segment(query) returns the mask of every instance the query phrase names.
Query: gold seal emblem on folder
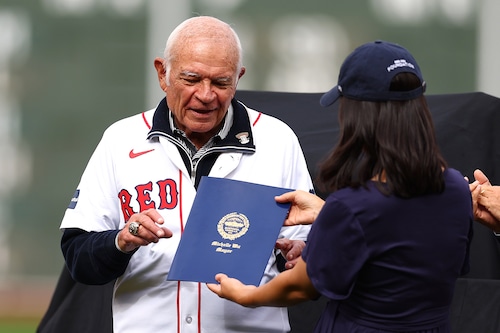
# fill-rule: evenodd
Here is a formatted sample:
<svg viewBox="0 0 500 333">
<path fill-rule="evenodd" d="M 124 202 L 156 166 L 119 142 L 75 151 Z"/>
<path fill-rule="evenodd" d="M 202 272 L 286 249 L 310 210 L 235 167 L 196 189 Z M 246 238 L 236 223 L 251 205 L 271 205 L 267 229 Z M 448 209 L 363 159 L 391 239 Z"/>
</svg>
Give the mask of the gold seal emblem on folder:
<svg viewBox="0 0 500 333">
<path fill-rule="evenodd" d="M 246 234 L 250 225 L 248 218 L 243 214 L 233 212 L 226 215 L 218 222 L 217 229 L 219 234 L 225 239 L 233 240 L 238 238 Z"/>
</svg>

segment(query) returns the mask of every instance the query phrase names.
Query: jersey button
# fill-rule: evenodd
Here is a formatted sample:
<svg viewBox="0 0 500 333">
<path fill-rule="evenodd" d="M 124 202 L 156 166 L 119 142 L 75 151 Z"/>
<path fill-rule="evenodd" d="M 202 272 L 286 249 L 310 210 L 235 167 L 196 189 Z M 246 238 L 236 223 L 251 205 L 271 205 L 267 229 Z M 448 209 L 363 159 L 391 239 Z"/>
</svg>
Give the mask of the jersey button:
<svg viewBox="0 0 500 333">
<path fill-rule="evenodd" d="M 187 318 L 185 319 L 188 324 L 191 324 L 193 319 L 192 318 L 191 316 L 187 316 L 189 317 L 185 317 Z"/>
</svg>

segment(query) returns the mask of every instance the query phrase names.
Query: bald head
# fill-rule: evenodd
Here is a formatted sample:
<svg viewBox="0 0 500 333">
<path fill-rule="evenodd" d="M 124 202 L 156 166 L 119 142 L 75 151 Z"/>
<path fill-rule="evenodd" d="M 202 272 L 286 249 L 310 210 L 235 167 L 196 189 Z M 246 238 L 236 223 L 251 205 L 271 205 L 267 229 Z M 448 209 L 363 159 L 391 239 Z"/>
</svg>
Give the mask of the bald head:
<svg viewBox="0 0 500 333">
<path fill-rule="evenodd" d="M 216 18 L 208 16 L 191 17 L 184 21 L 175 28 L 170 35 L 167 41 L 164 54 L 167 76 L 168 79 L 172 63 L 180 55 L 193 49 L 201 47 L 206 43 L 218 46 L 223 53 L 227 56 L 228 63 L 234 63 L 236 72 L 239 73 L 242 67 L 242 50 L 241 43 L 237 34 L 230 25 Z"/>
<path fill-rule="evenodd" d="M 167 105 L 177 126 L 198 149 L 205 144 L 220 130 L 222 123 L 235 95 L 239 79 L 245 74 L 245 69 L 242 65 L 240 41 L 233 29 L 226 23 L 212 17 L 203 16 L 189 19 L 180 24 L 171 34 L 168 39 L 163 58 L 155 57 L 154 64 L 161 89 L 165 92 Z"/>
</svg>

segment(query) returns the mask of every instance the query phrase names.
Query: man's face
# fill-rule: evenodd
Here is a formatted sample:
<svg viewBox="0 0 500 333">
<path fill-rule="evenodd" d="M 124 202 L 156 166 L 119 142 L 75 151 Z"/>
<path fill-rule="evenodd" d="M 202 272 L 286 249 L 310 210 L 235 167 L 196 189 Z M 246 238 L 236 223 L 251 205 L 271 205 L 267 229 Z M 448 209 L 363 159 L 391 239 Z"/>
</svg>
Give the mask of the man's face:
<svg viewBox="0 0 500 333">
<path fill-rule="evenodd" d="M 220 125 L 235 93 L 238 79 L 243 74 L 244 70 L 237 74 L 237 57 L 226 53 L 227 45 L 209 40 L 201 39 L 179 48 L 175 58 L 172 62 L 170 71 L 167 85 L 163 86 L 166 93 L 168 106 L 175 116 L 177 126 L 184 131 L 187 135 L 196 145 L 203 144 L 220 130 Z"/>
</svg>

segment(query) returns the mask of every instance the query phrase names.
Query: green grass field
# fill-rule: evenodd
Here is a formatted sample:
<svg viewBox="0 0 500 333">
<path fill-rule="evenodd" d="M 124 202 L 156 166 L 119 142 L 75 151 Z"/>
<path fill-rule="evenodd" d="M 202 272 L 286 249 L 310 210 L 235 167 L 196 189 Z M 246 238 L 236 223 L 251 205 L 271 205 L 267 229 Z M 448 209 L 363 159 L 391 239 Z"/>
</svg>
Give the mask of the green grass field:
<svg viewBox="0 0 500 333">
<path fill-rule="evenodd" d="M 8 320 L 0 319 L 0 333 L 35 333 L 39 322 L 38 320 Z"/>
</svg>

